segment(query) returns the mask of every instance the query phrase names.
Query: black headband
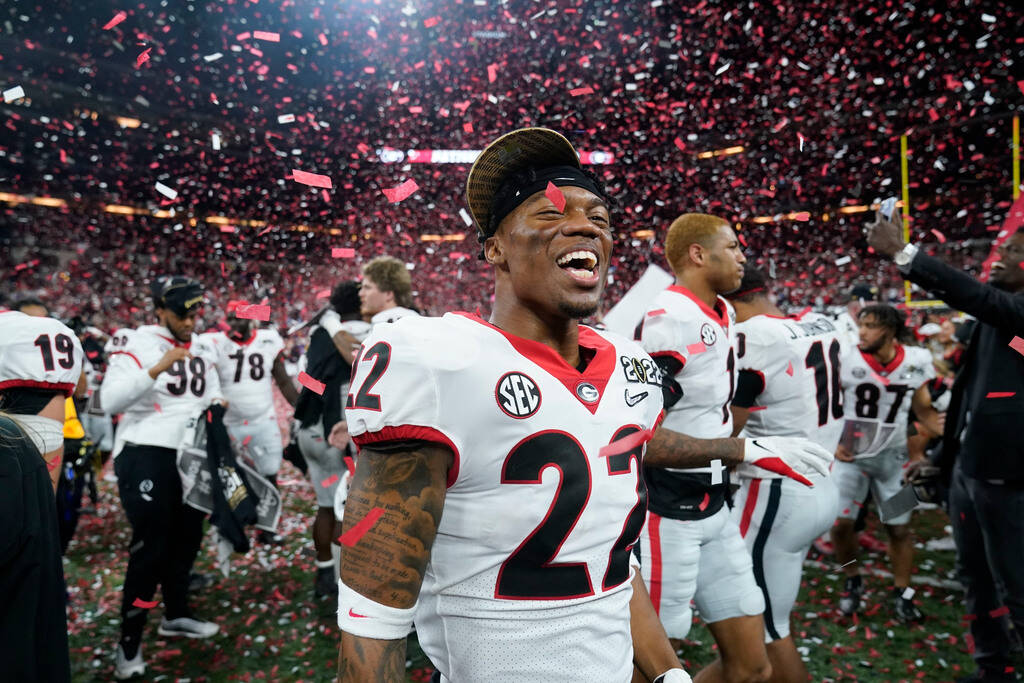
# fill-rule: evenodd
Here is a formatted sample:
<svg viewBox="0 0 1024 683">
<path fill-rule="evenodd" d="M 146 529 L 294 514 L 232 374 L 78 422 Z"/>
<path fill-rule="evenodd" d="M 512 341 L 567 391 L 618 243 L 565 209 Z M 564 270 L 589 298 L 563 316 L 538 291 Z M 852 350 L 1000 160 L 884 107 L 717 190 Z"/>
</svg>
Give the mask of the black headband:
<svg viewBox="0 0 1024 683">
<path fill-rule="evenodd" d="M 570 166 L 554 166 L 550 167 L 535 169 L 534 180 L 516 183 L 517 174 L 505 179 L 493 196 L 488 231 L 486 237 L 493 235 L 503 219 L 534 194 L 547 188 L 549 182 L 557 186 L 573 186 L 582 188 L 600 197 L 605 198 L 604 192 L 600 189 L 592 178 L 580 169 Z"/>
</svg>

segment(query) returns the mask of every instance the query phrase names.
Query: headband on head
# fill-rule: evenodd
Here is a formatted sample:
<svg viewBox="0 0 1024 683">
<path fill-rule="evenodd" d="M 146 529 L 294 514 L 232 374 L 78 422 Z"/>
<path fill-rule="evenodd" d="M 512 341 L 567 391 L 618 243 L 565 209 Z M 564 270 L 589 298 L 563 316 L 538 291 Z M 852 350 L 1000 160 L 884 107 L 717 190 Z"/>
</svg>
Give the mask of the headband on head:
<svg viewBox="0 0 1024 683">
<path fill-rule="evenodd" d="M 484 238 L 494 235 L 502 220 L 533 195 L 546 189 L 549 183 L 559 187 L 568 186 L 579 187 L 605 199 L 604 192 L 600 189 L 591 177 L 578 168 L 570 166 L 552 166 L 544 168 L 535 169 L 532 179 L 523 183 L 521 174 L 516 174 L 504 180 L 492 199 L 489 224 Z"/>
</svg>

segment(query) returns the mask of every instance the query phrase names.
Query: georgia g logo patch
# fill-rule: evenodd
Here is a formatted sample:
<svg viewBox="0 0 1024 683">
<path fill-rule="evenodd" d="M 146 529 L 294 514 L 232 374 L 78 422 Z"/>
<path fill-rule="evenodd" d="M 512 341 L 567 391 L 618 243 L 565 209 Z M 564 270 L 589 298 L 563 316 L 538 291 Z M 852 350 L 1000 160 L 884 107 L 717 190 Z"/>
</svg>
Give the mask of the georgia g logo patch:
<svg viewBox="0 0 1024 683">
<path fill-rule="evenodd" d="M 711 346 L 717 341 L 717 335 L 712 326 L 708 323 L 704 323 L 700 330 L 700 334 L 701 340 L 705 346 Z"/>
<path fill-rule="evenodd" d="M 495 395 L 498 406 L 505 414 L 517 419 L 527 418 L 535 414 L 541 405 L 541 393 L 537 384 L 528 376 L 519 372 L 508 372 L 500 378 L 495 388 Z"/>
</svg>

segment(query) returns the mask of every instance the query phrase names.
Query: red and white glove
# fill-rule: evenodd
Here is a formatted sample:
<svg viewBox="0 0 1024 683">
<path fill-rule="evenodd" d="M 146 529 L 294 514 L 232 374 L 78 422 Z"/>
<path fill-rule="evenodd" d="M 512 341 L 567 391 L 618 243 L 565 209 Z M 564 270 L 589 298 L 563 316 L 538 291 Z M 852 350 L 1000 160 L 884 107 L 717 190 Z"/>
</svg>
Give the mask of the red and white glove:
<svg viewBox="0 0 1024 683">
<path fill-rule="evenodd" d="M 805 475 L 819 474 L 826 477 L 829 473 L 829 467 L 833 460 L 833 454 L 810 440 L 800 437 L 759 437 L 744 439 L 744 447 L 743 462 L 789 477 L 807 486 L 814 486 Z"/>
</svg>

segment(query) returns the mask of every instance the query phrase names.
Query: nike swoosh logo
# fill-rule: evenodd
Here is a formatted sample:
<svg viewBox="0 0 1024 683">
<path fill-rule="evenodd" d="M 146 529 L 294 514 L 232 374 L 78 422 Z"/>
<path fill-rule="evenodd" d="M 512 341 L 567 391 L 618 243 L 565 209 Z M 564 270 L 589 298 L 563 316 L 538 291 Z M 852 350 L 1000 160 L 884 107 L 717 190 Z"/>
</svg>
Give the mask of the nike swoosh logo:
<svg viewBox="0 0 1024 683">
<path fill-rule="evenodd" d="M 757 440 L 755 439 L 751 441 L 752 444 L 764 450 L 770 450 L 766 448 L 757 443 Z"/>
<path fill-rule="evenodd" d="M 624 392 L 624 399 L 627 405 L 631 407 L 636 405 L 648 396 L 648 392 L 644 391 L 640 393 L 632 396 L 627 388 Z"/>
<path fill-rule="evenodd" d="M 367 618 L 367 616 L 356 613 L 350 607 L 348 614 L 350 617 L 357 618 Z"/>
</svg>

